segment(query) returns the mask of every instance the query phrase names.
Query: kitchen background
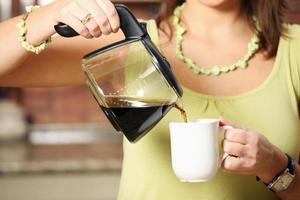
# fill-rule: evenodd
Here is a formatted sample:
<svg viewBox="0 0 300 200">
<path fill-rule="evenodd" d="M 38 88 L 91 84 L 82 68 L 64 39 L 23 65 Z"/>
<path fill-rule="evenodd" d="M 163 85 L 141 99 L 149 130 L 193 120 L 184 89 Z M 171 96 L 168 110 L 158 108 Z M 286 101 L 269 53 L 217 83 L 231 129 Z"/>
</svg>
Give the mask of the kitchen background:
<svg viewBox="0 0 300 200">
<path fill-rule="evenodd" d="M 47 89 L 35 88 L 18 89 L 14 88 L 0 88 L 0 200 L 7 200 L 96 200 L 111 200 L 116 199 L 119 184 L 122 159 L 122 138 L 115 132 L 102 113 L 85 85 L 76 87 L 52 88 Z M 157 12 L 158 0 L 124 0 L 113 2 L 125 3 L 140 18 L 148 18 Z M 1 20 L 23 13 L 25 5 L 30 5 L 38 2 L 33 0 L 0 0 L 0 16 Z M 49 0 L 41 0 L 37 3 L 44 4 L 49 3 Z"/>
<path fill-rule="evenodd" d="M 86 86 L 78 86 L 74 87 L 50 88 L 28 88 L 24 89 L 14 88 L 0 88 L 0 200 L 70 200 L 111 200 L 116 199 L 120 177 L 122 158 L 122 138 L 113 129 L 97 106 Z M 132 9 L 137 17 L 147 19 L 153 17 L 157 12 L 160 0 L 121 0 L 112 2 L 125 4 Z M 24 6 L 36 3 L 47 4 L 52 0 L 0 0 L 0 19 L 4 20 L 24 12 Z M 300 0 L 290 0 L 293 11 L 289 17 L 291 22 L 300 23 Z"/>
</svg>

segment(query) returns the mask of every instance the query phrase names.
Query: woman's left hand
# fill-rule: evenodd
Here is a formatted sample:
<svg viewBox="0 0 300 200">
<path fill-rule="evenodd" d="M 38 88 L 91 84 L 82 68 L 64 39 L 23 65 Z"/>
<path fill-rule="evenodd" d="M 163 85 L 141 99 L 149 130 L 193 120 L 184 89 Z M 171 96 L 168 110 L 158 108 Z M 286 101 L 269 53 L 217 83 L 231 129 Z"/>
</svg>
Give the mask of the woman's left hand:
<svg viewBox="0 0 300 200">
<path fill-rule="evenodd" d="M 224 139 L 222 144 L 224 152 L 230 154 L 224 160 L 222 164 L 222 169 L 228 172 L 244 174 L 252 174 L 258 176 L 263 182 L 267 183 L 271 181 L 274 177 L 276 175 L 287 167 L 287 158 L 285 154 L 279 149 L 269 142 L 267 138 L 261 134 L 255 131 L 240 127 L 232 123 L 227 122 L 222 119 L 221 122 L 221 126 L 228 125 L 234 128 L 225 128 L 225 134 Z"/>
</svg>

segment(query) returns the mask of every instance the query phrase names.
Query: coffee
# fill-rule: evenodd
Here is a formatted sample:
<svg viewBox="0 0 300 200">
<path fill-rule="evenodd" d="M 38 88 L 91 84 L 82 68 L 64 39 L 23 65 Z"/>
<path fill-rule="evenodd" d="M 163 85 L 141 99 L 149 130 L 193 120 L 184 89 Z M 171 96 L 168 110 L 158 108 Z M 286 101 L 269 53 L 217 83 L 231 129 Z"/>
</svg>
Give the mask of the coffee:
<svg viewBox="0 0 300 200">
<path fill-rule="evenodd" d="M 123 96 L 110 96 L 105 98 L 107 107 L 100 105 L 101 108 L 104 112 L 116 130 L 123 132 L 129 141 L 136 141 L 144 135 L 161 120 L 170 109 L 175 106 L 175 102 L 171 103 L 164 100 L 139 99 L 139 98 Z"/>
<path fill-rule="evenodd" d="M 185 110 L 175 102 L 168 102 L 167 100 L 151 99 L 147 99 L 125 96 L 106 96 L 105 100 L 106 106 L 99 105 L 109 120 L 116 130 L 122 132 L 130 142 L 135 142 L 153 128 L 166 114 L 173 107 L 179 110 L 184 121 L 187 122 L 187 115 Z"/>
<path fill-rule="evenodd" d="M 187 123 L 188 120 L 186 111 L 183 109 L 185 108 L 183 108 L 176 103 L 175 106 L 176 109 L 180 111 L 182 117 L 184 122 Z"/>
</svg>

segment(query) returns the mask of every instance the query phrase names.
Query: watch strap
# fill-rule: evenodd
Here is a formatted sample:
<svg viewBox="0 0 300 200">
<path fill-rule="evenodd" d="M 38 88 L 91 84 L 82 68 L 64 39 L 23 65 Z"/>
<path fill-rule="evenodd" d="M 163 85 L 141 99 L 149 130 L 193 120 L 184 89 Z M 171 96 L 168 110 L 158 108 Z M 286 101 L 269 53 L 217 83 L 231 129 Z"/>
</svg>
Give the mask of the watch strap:
<svg viewBox="0 0 300 200">
<path fill-rule="evenodd" d="M 289 169 L 289 173 L 293 175 L 295 175 L 295 163 L 293 159 L 287 154 L 286 154 L 288 158 L 288 167 L 287 168 Z"/>
</svg>

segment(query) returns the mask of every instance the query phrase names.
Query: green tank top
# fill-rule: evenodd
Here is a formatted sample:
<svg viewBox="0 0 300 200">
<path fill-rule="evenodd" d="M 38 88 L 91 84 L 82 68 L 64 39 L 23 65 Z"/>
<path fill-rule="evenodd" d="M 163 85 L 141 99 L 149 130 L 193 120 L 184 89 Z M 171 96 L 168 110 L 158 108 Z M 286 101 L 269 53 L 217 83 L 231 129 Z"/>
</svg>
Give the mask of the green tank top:
<svg viewBox="0 0 300 200">
<path fill-rule="evenodd" d="M 298 53 L 300 52 L 300 26 L 287 24 L 286 25 L 289 37 L 281 37 L 277 56 L 272 71 L 266 80 L 256 88 L 250 91 L 234 96 L 212 96 L 199 93 L 184 87 L 183 103 L 190 118 L 209 118 L 222 116 L 231 121 L 235 122 L 240 125 L 250 128 L 266 136 L 270 142 L 277 146 L 284 152 L 288 153 L 297 161 L 299 157 L 300 145 L 300 130 L 298 106 L 300 94 L 300 57 Z M 254 175 L 242 175 L 225 173 L 220 170 L 214 178 L 210 182 L 202 183 L 181 183 L 174 174 L 171 165 L 170 142 L 168 127 L 170 121 L 181 119 L 180 114 L 176 109 L 172 109 L 146 136 L 133 145 L 124 138 L 124 154 L 122 174 L 118 199 L 121 200 L 251 200 L 255 199 L 268 200 L 273 200 L 278 199 L 275 194 L 268 190 L 262 182 L 257 182 Z M 159 41 L 157 27 L 154 20 L 150 20 L 147 24 L 148 31 L 153 41 L 159 46 Z M 143 56 L 138 56 L 142 63 Z"/>
</svg>

